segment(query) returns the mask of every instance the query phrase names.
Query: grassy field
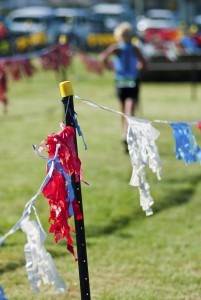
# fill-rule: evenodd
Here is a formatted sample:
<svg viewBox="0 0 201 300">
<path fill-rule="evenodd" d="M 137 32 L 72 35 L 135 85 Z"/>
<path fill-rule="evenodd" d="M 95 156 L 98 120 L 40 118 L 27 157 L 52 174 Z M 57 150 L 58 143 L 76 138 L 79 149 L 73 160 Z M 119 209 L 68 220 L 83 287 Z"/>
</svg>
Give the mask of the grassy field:
<svg viewBox="0 0 201 300">
<path fill-rule="evenodd" d="M 176 159 L 174 152 L 174 142 L 171 129 L 168 125 L 153 124 L 161 133 L 157 143 L 162 161 L 162 180 L 158 181 L 155 175 L 148 170 L 147 174 L 154 200 L 154 215 L 147 218 L 140 208 L 138 189 L 128 185 L 132 170 L 129 156 L 124 153 L 121 142 L 121 125 L 119 116 L 87 105 L 75 99 L 75 110 L 88 147 L 86 152 L 81 140 L 78 140 L 79 154 L 82 161 L 84 177 L 90 186 L 82 185 L 82 190 L 91 292 L 91 299 L 105 300 L 201 300 L 201 265 L 200 260 L 201 238 L 201 171 L 199 162 L 186 166 L 184 162 Z M 6 117 L 0 114 L 1 129 L 0 134 L 0 197 L 1 201 L 0 220 L 0 231 L 2 235 L 8 231 L 21 216 L 25 204 L 37 191 L 45 176 L 45 163 L 33 153 L 32 144 L 38 145 L 50 133 L 59 131 L 59 123 L 63 117 L 63 108 L 60 101 L 59 80 L 53 73 L 39 71 L 35 77 L 17 82 L 9 82 L 9 113 Z M 79 287 L 78 268 L 72 257 L 66 250 L 65 241 L 55 245 L 53 235 L 47 234 L 46 249 L 51 253 L 59 272 L 68 286 L 68 291 L 55 296 L 53 288 L 41 286 L 40 294 L 35 294 L 31 291 L 25 269 L 24 246 L 26 238 L 22 230 L 7 238 L 0 250 L 0 282 L 9 300 L 27 300 L 80 299 Z M 201 119 L 200 111 L 201 105 L 201 86 L 197 85 L 197 100 L 191 98 L 192 87 L 187 83 L 159 83 L 143 83 L 141 93 L 141 101 L 137 116 L 149 120 L 158 119 L 176 121 L 191 121 Z M 102 105 L 119 110 L 112 84 L 112 74 L 106 72 L 103 77 L 86 72 L 77 60 L 68 72 L 68 79 L 72 81 L 75 94 L 82 98 L 91 100 Z M 41 194 L 36 202 L 41 222 L 47 232 L 49 227 L 48 221 L 49 211 L 47 200 Z M 195 125 L 191 127 L 197 138 L 198 144 L 201 145 L 201 136 Z"/>
</svg>

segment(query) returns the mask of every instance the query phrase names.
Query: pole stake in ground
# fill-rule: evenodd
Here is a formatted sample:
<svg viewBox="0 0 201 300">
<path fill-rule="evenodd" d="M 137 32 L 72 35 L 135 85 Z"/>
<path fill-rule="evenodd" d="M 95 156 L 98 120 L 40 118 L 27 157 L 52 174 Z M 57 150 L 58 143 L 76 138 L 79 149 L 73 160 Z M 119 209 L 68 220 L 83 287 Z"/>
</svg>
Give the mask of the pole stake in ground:
<svg viewBox="0 0 201 300">
<path fill-rule="evenodd" d="M 80 286 L 81 300 L 91 300 L 90 294 L 90 290 L 89 277 L 88 269 L 87 254 L 85 234 L 84 219 L 82 200 L 81 186 L 80 181 L 75 181 L 74 174 L 71 179 L 74 190 L 75 196 L 78 202 L 83 217 L 81 220 L 77 220 L 74 217 L 75 223 L 76 234 L 77 252 L 79 272 Z M 62 98 L 62 101 L 64 105 L 65 115 L 65 120 L 66 126 L 72 126 L 76 132 L 76 127 L 73 120 L 74 114 L 73 90 L 71 81 L 65 81 L 60 83 L 60 90 Z M 75 133 L 75 148 L 78 155 L 77 139 Z"/>
</svg>

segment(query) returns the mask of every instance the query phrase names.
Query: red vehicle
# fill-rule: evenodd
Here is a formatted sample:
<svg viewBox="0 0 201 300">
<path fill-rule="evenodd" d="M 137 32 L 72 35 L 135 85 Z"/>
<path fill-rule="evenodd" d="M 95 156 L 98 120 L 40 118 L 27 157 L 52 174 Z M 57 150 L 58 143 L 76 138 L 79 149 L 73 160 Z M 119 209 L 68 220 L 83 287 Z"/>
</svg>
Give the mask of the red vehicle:
<svg viewBox="0 0 201 300">
<path fill-rule="evenodd" d="M 191 26 L 195 27 L 196 31 L 195 35 L 194 33 L 194 38 L 198 47 L 201 48 L 201 15 L 197 15 L 194 20 L 194 24 Z"/>
<path fill-rule="evenodd" d="M 174 13 L 169 10 L 161 9 L 151 9 L 146 12 L 145 15 L 140 17 L 137 23 L 137 28 L 139 35 L 143 38 L 145 42 L 151 42 L 153 38 L 157 37 L 158 39 L 163 40 L 174 40 L 179 38 L 178 22 L 174 14 Z"/>
</svg>

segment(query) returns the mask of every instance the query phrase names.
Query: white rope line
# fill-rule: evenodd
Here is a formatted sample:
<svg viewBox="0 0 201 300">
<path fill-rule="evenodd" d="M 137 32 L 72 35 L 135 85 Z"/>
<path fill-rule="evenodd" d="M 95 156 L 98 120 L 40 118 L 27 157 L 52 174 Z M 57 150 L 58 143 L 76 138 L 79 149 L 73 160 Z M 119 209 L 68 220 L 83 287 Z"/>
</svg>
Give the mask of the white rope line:
<svg viewBox="0 0 201 300">
<path fill-rule="evenodd" d="M 130 118 L 130 116 L 128 116 L 121 112 L 107 107 L 105 106 L 101 106 L 103 105 L 97 104 L 95 103 L 90 100 L 88 100 L 81 98 L 76 95 L 73 97 L 76 98 L 76 99 L 85 103 L 91 106 L 95 106 L 94 107 L 102 109 L 113 113 L 118 114 L 126 118 Z M 149 123 L 152 121 L 147 120 L 134 117 L 131 117 L 137 121 L 135 122 L 141 122 L 145 123 L 149 122 Z"/>
<path fill-rule="evenodd" d="M 176 121 L 160 120 L 150 120 L 138 118 L 133 116 L 131 117 L 121 112 L 114 109 L 103 106 L 92 101 L 87 99 L 80 98 L 79 96 L 75 95 L 74 94 L 74 98 L 82 102 L 94 107 L 102 109 L 106 111 L 114 113 L 122 116 L 126 118 L 131 118 L 137 122 L 149 123 L 153 122 L 163 124 L 181 123 L 184 123 L 190 125 L 195 125 L 199 123 L 201 123 L 201 120 L 193 121 L 184 121 L 180 122 Z"/>
</svg>

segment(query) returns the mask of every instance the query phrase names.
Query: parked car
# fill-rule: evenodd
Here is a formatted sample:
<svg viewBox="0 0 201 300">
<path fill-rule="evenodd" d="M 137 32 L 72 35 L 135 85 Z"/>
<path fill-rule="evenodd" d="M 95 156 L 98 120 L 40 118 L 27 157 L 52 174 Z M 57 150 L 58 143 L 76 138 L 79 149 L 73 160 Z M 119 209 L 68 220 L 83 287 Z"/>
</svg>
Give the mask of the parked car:
<svg viewBox="0 0 201 300">
<path fill-rule="evenodd" d="M 107 46 L 115 41 L 113 34 L 115 27 L 120 23 L 124 21 L 130 22 L 133 27 L 133 30 L 135 30 L 135 18 L 134 11 L 129 7 L 125 5 L 119 4 L 109 4 L 104 3 L 100 4 L 97 4 L 91 7 L 90 12 L 90 18 L 94 24 L 92 29 L 89 33 L 87 40 L 88 48 L 92 50 L 99 50 Z"/>
<path fill-rule="evenodd" d="M 196 15 L 194 19 L 194 21 L 192 25 L 193 25 L 194 28 L 195 26 L 195 30 L 200 36 L 201 34 L 201 13 L 200 15 Z"/>
<path fill-rule="evenodd" d="M 10 33 L 16 40 L 16 47 L 21 49 L 25 51 L 29 48 L 38 48 L 43 47 L 47 45 L 50 45 L 56 42 L 56 27 L 54 23 L 54 9 L 47 7 L 38 7 L 32 6 L 34 7 L 26 7 L 19 9 L 14 10 L 9 13 L 7 17 L 8 22 L 8 26 Z"/>
<path fill-rule="evenodd" d="M 179 28 L 178 21 L 175 14 L 172 11 L 164 9 L 151 9 L 146 12 L 143 16 L 138 17 L 137 24 L 137 30 L 139 37 L 144 39 L 143 40 L 146 42 L 150 42 L 156 39 L 159 40 L 159 38 L 162 42 L 164 40 L 169 41 L 178 39 L 179 35 Z"/>
<path fill-rule="evenodd" d="M 138 20 L 137 25 L 137 29 L 142 32 L 148 29 L 168 29 L 177 28 L 178 25 L 177 20 L 174 13 L 172 11 L 164 9 L 151 9 L 147 11 L 146 11 L 144 15 L 139 17 Z"/>
<path fill-rule="evenodd" d="M 192 35 L 194 35 L 194 39 L 196 42 L 197 46 L 201 49 L 201 15 L 196 15 L 194 19 L 194 21 L 192 25 L 190 26 L 194 34 Z"/>
<path fill-rule="evenodd" d="M 104 24 L 104 31 L 107 32 L 113 32 L 114 28 L 121 22 L 125 21 L 130 22 L 134 27 L 135 25 L 135 19 L 134 12 L 131 8 L 126 5 L 120 4 L 111 4 L 103 3 L 101 4 L 97 4 L 91 7 L 91 13 L 94 17 L 94 18 L 103 20 Z"/>
<path fill-rule="evenodd" d="M 67 37 L 68 42 L 70 46 L 77 48 L 81 48 L 85 47 L 87 35 L 90 29 L 89 13 L 87 9 L 83 8 L 56 8 L 54 11 L 55 16 L 54 21 L 56 25 L 57 29 L 57 41 L 59 38 L 59 36 L 64 35 Z"/>
</svg>

